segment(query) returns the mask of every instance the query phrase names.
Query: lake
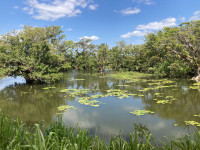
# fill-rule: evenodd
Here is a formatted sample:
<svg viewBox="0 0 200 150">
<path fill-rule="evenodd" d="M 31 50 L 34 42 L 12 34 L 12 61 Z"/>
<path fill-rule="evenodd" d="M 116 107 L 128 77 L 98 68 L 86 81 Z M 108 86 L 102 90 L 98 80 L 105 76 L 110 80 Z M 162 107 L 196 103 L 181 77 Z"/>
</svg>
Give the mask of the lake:
<svg viewBox="0 0 200 150">
<path fill-rule="evenodd" d="M 164 140 L 166 135 L 170 139 L 190 133 L 193 133 L 195 128 L 191 126 L 187 126 L 185 121 L 193 121 L 200 122 L 200 90 L 199 85 L 190 80 L 146 79 L 139 80 L 131 79 L 125 79 L 121 80 L 112 78 L 108 76 L 102 76 L 99 74 L 84 73 L 76 71 L 72 71 L 63 75 L 63 78 L 60 82 L 48 84 L 38 84 L 27 85 L 22 77 L 13 78 L 11 77 L 0 79 L 0 109 L 6 115 L 24 122 L 29 125 L 32 125 L 40 121 L 45 121 L 47 124 L 54 120 L 58 114 L 62 114 L 66 126 L 72 126 L 76 128 L 77 124 L 82 128 L 87 129 L 93 134 L 97 134 L 102 137 L 107 141 L 112 136 L 116 136 L 120 133 L 124 138 L 129 139 L 129 133 L 133 131 L 135 124 L 141 124 L 149 129 L 157 140 L 159 139 Z"/>
</svg>

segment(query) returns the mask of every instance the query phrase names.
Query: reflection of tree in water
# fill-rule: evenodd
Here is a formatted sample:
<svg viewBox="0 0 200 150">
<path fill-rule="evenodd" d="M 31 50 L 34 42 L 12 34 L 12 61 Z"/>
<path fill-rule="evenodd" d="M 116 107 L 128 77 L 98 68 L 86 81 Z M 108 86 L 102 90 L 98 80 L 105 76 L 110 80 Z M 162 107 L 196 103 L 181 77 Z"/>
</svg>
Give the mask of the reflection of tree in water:
<svg viewBox="0 0 200 150">
<path fill-rule="evenodd" d="M 42 89 L 42 85 L 20 85 L 22 86 L 18 86 L 6 88 L 0 92 L 0 107 L 3 113 L 14 118 L 17 118 L 29 124 L 37 122 L 43 120 L 47 123 L 51 121 L 54 115 L 58 112 L 57 107 L 65 103 L 64 100 L 63 96 L 60 95 L 56 89 L 44 90 Z"/>
<path fill-rule="evenodd" d="M 142 99 L 142 101 L 145 105 L 145 109 L 156 112 L 154 113 L 162 118 L 169 119 L 174 119 L 179 124 L 184 124 L 184 121 L 194 120 L 196 121 L 200 121 L 200 118 L 193 116 L 200 114 L 200 105 L 199 101 L 200 97 L 200 94 L 198 90 L 190 90 L 192 89 L 183 90 L 183 85 L 189 86 L 190 83 L 187 81 L 176 82 L 177 87 L 173 87 L 161 88 L 157 90 L 139 91 L 140 89 L 152 87 L 145 82 L 139 82 L 127 83 L 126 80 L 117 80 L 110 78 L 105 77 L 98 74 L 94 74 L 73 72 L 68 72 L 70 73 L 65 74 L 62 80 L 52 85 L 18 85 L 13 87 L 9 87 L 4 89 L 0 92 L 0 107 L 2 111 L 9 116 L 14 118 L 18 118 L 23 121 L 27 123 L 34 123 L 43 120 L 49 123 L 58 111 L 57 107 L 61 105 L 65 105 L 69 101 L 74 101 L 75 97 L 67 97 L 66 93 L 60 93 L 59 91 L 67 88 L 84 89 L 88 89 L 92 90 L 90 94 L 107 94 L 106 90 L 111 89 L 117 89 L 126 90 L 131 93 L 136 94 L 141 94 L 145 97 L 137 96 L 132 97 L 135 99 L 137 98 Z M 164 93 L 162 98 L 159 98 L 160 100 L 165 99 L 166 96 L 172 96 L 179 100 L 171 102 L 173 104 L 158 104 L 152 99 L 157 98 L 154 93 Z M 41 89 L 47 86 L 55 86 L 55 89 L 49 89 L 47 90 Z M 131 86 L 117 86 L 120 85 L 124 85 L 128 84 Z M 73 79 L 85 79 L 83 80 L 71 80 Z M 179 89 L 177 90 L 171 90 L 173 89 Z M 99 89 L 98 91 L 95 89 Z"/>
<path fill-rule="evenodd" d="M 198 117 L 194 117 L 194 115 L 199 115 L 200 113 L 200 101 L 199 103 L 200 97 L 200 93 L 198 90 L 194 90 L 186 88 L 190 86 L 192 84 L 191 81 L 185 80 L 181 80 L 169 85 L 177 85 L 177 87 L 168 87 L 157 89 L 158 90 L 138 91 L 141 89 L 152 87 L 146 83 L 148 82 L 137 82 L 129 83 L 130 86 L 126 86 L 118 87 L 122 90 L 126 90 L 131 93 L 136 94 L 140 94 L 144 95 L 144 97 L 135 95 L 134 98 L 140 98 L 145 105 L 145 109 L 148 110 L 155 112 L 155 114 L 162 118 L 167 119 L 172 119 L 176 120 L 176 123 L 181 124 L 185 124 L 184 121 L 188 121 L 193 120 L 200 122 L 200 118 Z M 157 98 L 160 100 L 165 100 L 166 95 L 167 96 L 172 96 L 178 100 L 172 102 L 172 104 L 158 104 L 152 99 Z M 118 80 L 117 79 L 114 83 L 114 87 L 119 88 L 115 85 L 117 85 L 121 84 L 122 85 L 127 83 L 122 80 L 120 81 Z M 156 97 L 155 93 L 162 93 L 163 97 Z M 185 88 L 187 89 L 185 91 L 184 88 Z"/>
<path fill-rule="evenodd" d="M 145 103 L 145 109 L 150 110 L 155 112 L 155 114 L 162 118 L 168 119 L 172 119 L 176 120 L 176 123 L 181 124 L 185 124 L 184 121 L 192 121 L 190 120 L 200 121 L 200 118 L 198 117 L 194 117 L 194 115 L 196 115 L 200 114 L 200 101 L 199 103 L 200 97 L 200 92 L 197 90 L 193 90 L 189 89 L 185 91 L 182 89 L 183 85 L 189 85 L 188 83 L 178 82 L 177 83 L 177 87 L 175 88 L 162 88 L 156 91 L 149 91 L 143 92 L 145 96 L 143 97 L 141 97 L 143 103 Z M 164 100 L 166 96 L 172 96 L 178 100 L 174 101 L 170 104 L 158 104 L 152 99 L 157 98 L 154 93 L 164 93 L 162 98 L 161 96 L 159 99 Z M 177 90 L 172 90 L 175 89 Z"/>
<path fill-rule="evenodd" d="M 83 74 L 79 73 L 81 74 L 77 74 L 73 77 L 76 79 L 83 79 L 85 80 L 78 81 L 74 81 L 76 84 L 78 89 L 80 88 L 89 89 L 98 90 L 96 89 L 101 90 L 99 91 L 103 94 L 105 94 L 105 90 L 109 89 L 107 81 L 108 83 L 108 80 L 104 77 L 99 74 L 88 74 L 90 73 Z"/>
</svg>

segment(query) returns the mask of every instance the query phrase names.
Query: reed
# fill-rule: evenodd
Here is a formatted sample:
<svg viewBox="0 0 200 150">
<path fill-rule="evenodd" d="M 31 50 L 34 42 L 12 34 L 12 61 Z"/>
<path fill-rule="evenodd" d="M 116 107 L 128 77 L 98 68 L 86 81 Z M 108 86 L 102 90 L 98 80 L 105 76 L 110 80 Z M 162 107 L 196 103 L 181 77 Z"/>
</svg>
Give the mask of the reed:
<svg viewBox="0 0 200 150">
<path fill-rule="evenodd" d="M 17 120 L 13 120 L 9 118 L 2 114 L 0 114 L 0 149 L 3 150 L 152 150 L 161 149 L 172 150 L 176 149 L 189 150 L 193 150 L 200 149 L 200 132 L 196 130 L 196 134 L 191 136 L 187 135 L 183 137 L 176 140 L 171 140 L 170 144 L 164 143 L 164 141 L 162 145 L 157 145 L 152 135 L 149 130 L 140 126 L 136 126 L 135 130 L 130 135 L 130 140 L 128 141 L 124 139 L 120 135 L 116 137 L 112 137 L 109 143 L 106 143 L 96 135 L 94 136 L 91 135 L 88 130 L 83 130 L 78 127 L 74 128 L 70 127 L 66 127 L 62 120 L 61 116 L 58 117 L 56 121 L 51 123 L 49 126 L 37 124 L 32 128 L 27 127 L 26 125 L 21 122 Z"/>
</svg>

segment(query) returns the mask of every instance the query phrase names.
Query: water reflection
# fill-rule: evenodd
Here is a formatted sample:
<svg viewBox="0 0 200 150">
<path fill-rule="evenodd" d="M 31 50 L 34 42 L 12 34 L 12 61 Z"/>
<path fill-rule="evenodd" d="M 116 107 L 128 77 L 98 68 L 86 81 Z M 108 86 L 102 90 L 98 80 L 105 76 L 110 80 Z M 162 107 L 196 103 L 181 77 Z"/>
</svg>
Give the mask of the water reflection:
<svg viewBox="0 0 200 150">
<path fill-rule="evenodd" d="M 92 133 L 96 133 L 108 140 L 112 136 L 118 135 L 120 130 L 125 138 L 129 137 L 129 133 L 133 131 L 134 125 L 136 123 L 141 123 L 148 126 L 147 127 L 152 131 L 154 136 L 160 138 L 166 135 L 170 138 L 170 137 L 187 133 L 188 131 L 184 123 L 184 121 L 194 120 L 200 122 L 200 118 L 193 116 L 196 114 L 200 114 L 200 94 L 198 90 L 189 89 L 188 87 L 192 84 L 192 81 L 184 80 L 178 80 L 173 84 L 177 87 L 168 87 L 145 91 L 138 91 L 151 86 L 146 82 L 137 82 L 129 83 L 125 80 L 118 80 L 96 74 L 83 73 L 72 71 L 64 75 L 62 80 L 58 83 L 37 85 L 28 85 L 24 84 L 7 87 L 5 83 L 13 83 L 11 78 L 0 80 L 0 109 L 6 114 L 14 118 L 18 118 L 28 124 L 32 124 L 42 120 L 48 123 L 53 120 L 58 112 L 57 106 L 69 104 L 74 106 L 78 109 L 73 109 L 63 114 L 64 121 L 67 125 L 76 126 L 78 122 L 82 128 L 89 129 Z M 101 102 L 100 107 L 93 107 L 79 104 L 75 97 L 71 97 L 65 93 L 60 93 L 60 90 L 68 88 L 75 89 L 88 89 L 92 90 L 89 95 L 101 94 L 105 95 L 109 89 L 119 89 L 128 91 L 129 93 L 140 94 L 145 96 L 139 96 L 137 95 L 122 99 L 112 96 L 96 99 Z M 167 96 L 172 96 L 178 100 L 171 103 L 173 104 L 158 104 L 152 99 L 157 98 L 155 93 L 162 93 L 161 100 Z M 129 112 L 140 109 L 144 109 L 154 111 L 156 114 L 148 114 L 144 116 L 138 117 Z M 55 89 L 43 89 L 44 87 L 48 87 L 50 86 L 55 86 Z M 177 128 L 172 125 L 176 123 L 180 125 Z M 130 86 L 120 86 L 118 85 L 128 84 Z"/>
<path fill-rule="evenodd" d="M 0 79 L 0 90 L 1 90 L 9 86 L 13 86 L 17 84 L 25 84 L 26 82 L 26 80 L 22 77 L 18 76 L 16 77 L 6 77 L 2 79 Z"/>
</svg>

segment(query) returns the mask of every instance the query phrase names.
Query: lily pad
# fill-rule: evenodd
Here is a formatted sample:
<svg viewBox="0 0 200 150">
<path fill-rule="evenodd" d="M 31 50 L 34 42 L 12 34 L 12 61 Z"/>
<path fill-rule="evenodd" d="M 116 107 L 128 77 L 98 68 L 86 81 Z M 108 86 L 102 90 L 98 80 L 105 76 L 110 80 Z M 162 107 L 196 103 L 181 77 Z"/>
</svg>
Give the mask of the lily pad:
<svg viewBox="0 0 200 150">
<path fill-rule="evenodd" d="M 72 109 L 76 109 L 74 106 L 66 105 L 62 106 L 59 106 L 58 109 L 60 111 L 68 111 Z"/>
<path fill-rule="evenodd" d="M 45 87 L 41 89 L 47 90 L 50 89 L 55 89 L 57 87 Z"/>
<path fill-rule="evenodd" d="M 145 110 L 136 110 L 132 112 L 129 112 L 135 115 L 140 116 L 147 114 L 147 113 L 154 114 L 154 112 L 153 111 Z"/>
<path fill-rule="evenodd" d="M 199 126 L 200 126 L 200 123 L 195 121 L 184 121 L 186 125 Z"/>
</svg>

